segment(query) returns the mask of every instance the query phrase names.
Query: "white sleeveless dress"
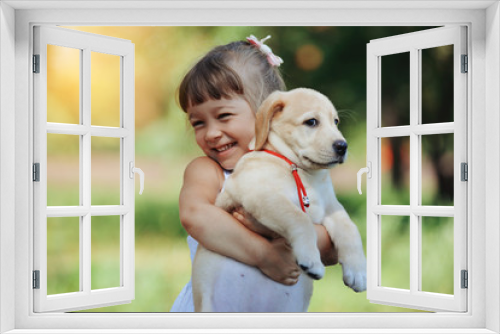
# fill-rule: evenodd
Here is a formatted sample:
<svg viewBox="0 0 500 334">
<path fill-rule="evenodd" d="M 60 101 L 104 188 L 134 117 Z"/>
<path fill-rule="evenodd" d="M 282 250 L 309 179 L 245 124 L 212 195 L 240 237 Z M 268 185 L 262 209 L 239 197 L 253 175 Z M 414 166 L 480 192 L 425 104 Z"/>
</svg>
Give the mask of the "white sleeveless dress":
<svg viewBox="0 0 500 334">
<path fill-rule="evenodd" d="M 303 312 L 307 310 L 312 292 L 312 281 L 302 273 L 298 283 L 292 286 L 286 286 L 272 280 L 263 274 L 259 269 L 234 260 L 230 258 L 224 257 L 224 263 L 220 269 L 220 274 L 214 286 L 214 309 L 219 312 L 239 312 L 240 305 L 245 304 L 244 309 L 250 312 Z M 194 312 L 194 306 L 191 279 L 177 297 L 170 312 Z M 198 246 L 198 242 L 189 235 L 187 241 L 190 251 L 191 263 L 193 263 Z M 231 174 L 224 170 L 225 179 Z"/>
</svg>

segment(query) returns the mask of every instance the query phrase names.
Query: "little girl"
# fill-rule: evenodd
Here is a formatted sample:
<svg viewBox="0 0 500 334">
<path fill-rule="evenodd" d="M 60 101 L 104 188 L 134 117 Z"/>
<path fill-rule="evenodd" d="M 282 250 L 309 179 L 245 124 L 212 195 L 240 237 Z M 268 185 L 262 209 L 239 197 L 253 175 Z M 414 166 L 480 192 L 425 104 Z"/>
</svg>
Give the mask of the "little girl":
<svg viewBox="0 0 500 334">
<path fill-rule="evenodd" d="M 230 174 L 239 159 L 249 150 L 248 146 L 255 133 L 255 114 L 262 101 L 275 90 L 285 90 L 284 82 L 277 68 L 282 60 L 274 55 L 266 45 L 252 36 L 245 41 L 239 41 L 216 47 L 205 55 L 185 76 L 179 88 L 179 102 L 195 132 L 196 142 L 206 156 L 194 159 L 186 168 L 179 201 L 180 217 L 181 223 L 188 233 L 188 242 L 192 262 L 199 242 L 206 248 L 227 257 L 228 265 L 251 267 L 246 269 L 253 275 L 266 275 L 271 283 L 281 288 L 300 289 L 300 284 L 296 285 L 301 272 L 287 243 L 281 238 L 270 240 L 246 227 L 250 224 L 241 213 L 231 214 L 215 206 L 215 199 L 223 189 L 225 180 Z M 323 226 L 315 225 L 318 236 L 318 246 L 321 252 L 323 262 L 328 266 L 336 263 L 335 253 L 329 237 Z M 174 303 L 171 312 L 194 312 L 191 280 L 184 288 Z M 246 281 L 253 279 L 247 275 Z"/>
</svg>

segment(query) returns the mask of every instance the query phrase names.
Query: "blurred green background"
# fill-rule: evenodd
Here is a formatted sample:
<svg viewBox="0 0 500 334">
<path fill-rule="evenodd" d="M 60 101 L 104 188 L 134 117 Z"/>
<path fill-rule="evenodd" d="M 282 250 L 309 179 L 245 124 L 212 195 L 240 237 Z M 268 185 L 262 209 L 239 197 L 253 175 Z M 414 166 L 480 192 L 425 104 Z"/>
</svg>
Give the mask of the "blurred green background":
<svg viewBox="0 0 500 334">
<path fill-rule="evenodd" d="M 176 90 L 183 76 L 196 61 L 214 46 L 242 39 L 252 34 L 260 38 L 273 35 L 267 43 L 284 61 L 281 67 L 288 88 L 311 87 L 329 96 L 341 114 L 340 128 L 349 143 L 349 157 L 346 163 L 333 169 L 331 173 L 337 195 L 359 228 L 366 248 L 366 197 L 356 192 L 356 172 L 365 165 L 366 149 L 366 45 L 371 40 L 421 30 L 429 27 L 260 27 L 66 27 L 72 29 L 131 40 L 135 45 L 136 163 L 146 174 L 145 190 L 143 196 L 136 195 L 136 299 L 130 304 L 89 310 L 93 312 L 168 312 L 178 294 L 189 279 L 191 267 L 185 233 L 178 219 L 178 197 L 185 167 L 195 157 L 201 154 L 184 114 L 176 103 Z M 79 123 L 79 51 L 50 45 L 48 52 L 48 122 Z M 422 222 L 422 290 L 453 294 L 453 218 L 424 218 Z M 50 218 L 48 222 L 48 294 L 79 291 L 78 218 Z M 79 145 L 77 136 L 48 134 L 48 205 L 79 205 Z M 445 47 L 425 51 L 422 57 L 423 93 L 423 123 L 453 121 L 453 89 L 449 87 L 452 49 Z M 453 135 L 422 138 L 424 149 L 422 156 L 422 203 L 436 205 L 453 205 L 453 166 L 450 173 L 450 156 L 453 162 Z M 342 283 L 341 265 L 328 268 L 325 278 L 315 284 L 309 312 L 405 312 L 414 310 L 371 304 L 366 298 L 366 292 L 355 294 Z M 383 216 L 382 221 L 382 286 L 409 289 L 409 217 Z M 92 289 L 119 286 L 119 217 L 92 217 Z M 92 54 L 92 125 L 119 126 L 119 60 L 116 56 Z M 406 125 L 409 118 L 409 57 L 405 54 L 383 57 L 382 126 Z M 92 138 L 92 205 L 119 204 L 119 175 L 120 145 L 118 139 Z M 409 204 L 409 138 L 382 139 L 382 204 Z"/>
</svg>

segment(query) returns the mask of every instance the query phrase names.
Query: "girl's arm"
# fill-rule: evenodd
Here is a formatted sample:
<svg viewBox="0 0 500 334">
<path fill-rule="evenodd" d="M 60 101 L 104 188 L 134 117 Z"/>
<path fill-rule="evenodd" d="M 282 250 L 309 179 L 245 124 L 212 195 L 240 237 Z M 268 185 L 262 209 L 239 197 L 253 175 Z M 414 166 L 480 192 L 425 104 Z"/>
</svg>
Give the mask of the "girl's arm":
<svg viewBox="0 0 500 334">
<path fill-rule="evenodd" d="M 320 252 L 322 261 L 325 266 L 329 266 L 334 265 L 338 263 L 338 253 L 333 244 L 331 238 L 326 229 L 323 225 L 314 224 L 315 229 L 318 237 L 317 240 L 317 245 Z"/>
<path fill-rule="evenodd" d="M 317 235 L 317 245 L 321 255 L 321 259 L 324 265 L 329 266 L 334 265 L 338 263 L 338 254 L 325 227 L 323 225 L 313 224 Z M 280 238 L 280 236 L 250 217 L 242 208 L 239 208 L 233 212 L 233 216 L 243 225 L 247 228 L 269 239 Z"/>
<path fill-rule="evenodd" d="M 300 273 L 290 248 L 284 242 L 278 241 L 271 242 L 256 233 L 249 230 L 239 223 L 233 216 L 222 209 L 215 206 L 215 200 L 220 190 L 224 180 L 223 172 L 216 162 L 207 157 L 200 157 L 191 162 L 185 170 L 184 181 L 179 200 L 180 219 L 183 226 L 189 234 L 207 249 L 249 265 L 259 268 L 262 272 L 274 280 L 284 284 L 294 284 Z"/>
</svg>

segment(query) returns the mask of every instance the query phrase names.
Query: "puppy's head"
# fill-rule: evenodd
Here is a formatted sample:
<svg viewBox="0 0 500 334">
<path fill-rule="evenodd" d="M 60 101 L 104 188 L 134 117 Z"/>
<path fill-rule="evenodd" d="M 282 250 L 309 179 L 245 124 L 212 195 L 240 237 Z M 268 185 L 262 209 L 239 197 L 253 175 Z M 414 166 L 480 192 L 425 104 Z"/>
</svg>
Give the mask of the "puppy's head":
<svg viewBox="0 0 500 334">
<path fill-rule="evenodd" d="M 339 120 L 337 111 L 329 99 L 322 94 L 312 89 L 300 88 L 285 92 L 274 92 L 263 102 L 256 115 L 256 129 L 255 150 L 259 150 L 270 146 L 296 163 L 301 167 L 307 169 L 315 169 L 330 168 L 339 163 L 343 163 L 347 156 L 347 144 L 343 136 L 337 127 Z"/>
</svg>

